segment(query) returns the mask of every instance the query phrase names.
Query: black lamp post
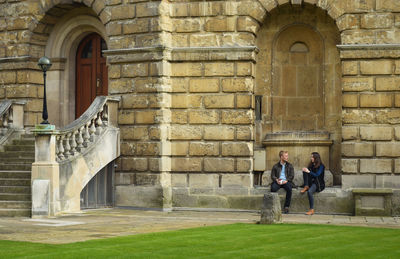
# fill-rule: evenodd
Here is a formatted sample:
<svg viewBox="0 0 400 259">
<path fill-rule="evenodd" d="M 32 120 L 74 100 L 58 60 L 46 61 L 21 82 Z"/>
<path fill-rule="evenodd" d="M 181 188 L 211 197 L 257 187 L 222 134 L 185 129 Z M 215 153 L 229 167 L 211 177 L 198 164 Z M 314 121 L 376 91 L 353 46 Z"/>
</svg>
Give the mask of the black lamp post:
<svg viewBox="0 0 400 259">
<path fill-rule="evenodd" d="M 38 66 L 40 67 L 43 72 L 44 82 L 44 87 L 43 106 L 42 116 L 43 122 L 42 120 L 41 124 L 49 124 L 48 119 L 47 105 L 46 94 L 46 73 L 50 68 L 52 65 L 51 61 L 45 56 L 44 56 L 40 58 L 38 62 Z"/>
</svg>

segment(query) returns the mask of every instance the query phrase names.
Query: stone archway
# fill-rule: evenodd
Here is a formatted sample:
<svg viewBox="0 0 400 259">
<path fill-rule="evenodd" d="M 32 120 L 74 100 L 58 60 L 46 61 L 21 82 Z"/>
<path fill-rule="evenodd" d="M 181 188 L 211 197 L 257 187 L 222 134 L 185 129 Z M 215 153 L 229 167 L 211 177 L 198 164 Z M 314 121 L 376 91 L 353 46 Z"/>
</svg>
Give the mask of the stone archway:
<svg viewBox="0 0 400 259">
<path fill-rule="evenodd" d="M 48 94 L 49 117 L 52 122 L 58 126 L 64 126 L 75 119 L 75 80 L 76 52 L 80 41 L 86 36 L 94 32 L 98 34 L 107 41 L 105 28 L 101 21 L 93 15 L 89 8 L 80 8 L 72 10 L 59 21 L 55 25 L 51 32 L 46 46 L 45 53 L 53 62 L 54 68 L 48 72 L 49 87 Z"/>
<path fill-rule="evenodd" d="M 257 57 L 255 94 L 262 97 L 261 120 L 256 122 L 256 145 L 261 146 L 267 142 L 269 137 L 276 149 L 287 148 L 297 154 L 293 159 L 297 170 L 301 170 L 302 166 L 306 165 L 311 151 L 324 152 L 324 161 L 334 174 L 336 183 L 340 183 L 340 163 L 341 155 L 340 151 L 341 135 L 341 72 L 340 57 L 336 45 L 340 43 L 340 33 L 333 19 L 322 9 L 313 5 L 305 4 L 300 6 L 288 5 L 282 5 L 270 12 L 257 34 L 257 45 L 260 51 Z M 295 144 L 290 147 L 283 146 L 277 142 L 276 136 L 267 136 L 279 132 L 279 138 L 288 138 L 284 141 L 293 142 L 301 142 L 308 147 L 301 151 Z M 274 148 L 267 157 L 267 169 L 276 158 L 275 149 Z M 311 138 L 315 143 L 310 143 Z"/>
</svg>

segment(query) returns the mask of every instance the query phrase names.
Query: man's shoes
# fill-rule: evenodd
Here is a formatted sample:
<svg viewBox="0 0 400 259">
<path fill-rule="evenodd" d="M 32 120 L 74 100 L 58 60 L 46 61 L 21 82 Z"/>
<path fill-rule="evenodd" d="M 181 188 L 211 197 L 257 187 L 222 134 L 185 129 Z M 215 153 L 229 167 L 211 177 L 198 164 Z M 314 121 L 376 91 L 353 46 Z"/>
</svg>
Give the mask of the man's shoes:
<svg viewBox="0 0 400 259">
<path fill-rule="evenodd" d="M 315 209 L 311 209 L 305 214 L 308 215 L 313 215 L 315 211 L 313 210 Z"/>
<path fill-rule="evenodd" d="M 287 207 L 285 207 L 283 211 L 284 214 L 289 214 L 289 208 Z"/>
<path fill-rule="evenodd" d="M 309 191 L 309 186 L 305 186 L 300 192 L 302 194 L 306 192 L 308 189 Z"/>
</svg>

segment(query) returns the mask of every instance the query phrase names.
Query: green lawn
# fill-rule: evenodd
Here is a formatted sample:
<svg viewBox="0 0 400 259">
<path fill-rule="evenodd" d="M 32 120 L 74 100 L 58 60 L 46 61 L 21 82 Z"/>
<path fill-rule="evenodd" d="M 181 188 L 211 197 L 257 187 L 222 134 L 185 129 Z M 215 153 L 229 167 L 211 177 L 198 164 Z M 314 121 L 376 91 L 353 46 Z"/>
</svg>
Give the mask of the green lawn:
<svg viewBox="0 0 400 259">
<path fill-rule="evenodd" d="M 199 228 L 113 238 L 60 245 L 55 245 L 7 241 L 0 241 L 0 258 L 14 258 L 18 257 L 29 258 L 129 258 L 135 257 L 142 258 L 247 258 L 383 258 L 400 258 L 400 229 L 392 229 L 319 225 L 297 225 L 293 224 L 271 225 L 238 224 Z"/>
</svg>

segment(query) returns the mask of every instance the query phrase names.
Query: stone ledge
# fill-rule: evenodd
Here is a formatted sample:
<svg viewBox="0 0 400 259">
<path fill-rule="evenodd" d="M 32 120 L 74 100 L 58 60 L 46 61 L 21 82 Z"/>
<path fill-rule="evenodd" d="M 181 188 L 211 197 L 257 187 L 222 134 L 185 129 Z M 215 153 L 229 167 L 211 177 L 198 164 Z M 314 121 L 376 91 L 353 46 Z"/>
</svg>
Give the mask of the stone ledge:
<svg viewBox="0 0 400 259">
<path fill-rule="evenodd" d="M 303 184 L 303 175 L 302 171 L 295 171 L 295 176 L 293 181 L 296 186 L 296 187 L 304 185 Z M 325 185 L 326 187 L 330 187 L 333 186 L 333 177 L 332 173 L 328 170 L 325 170 L 325 178 L 324 176 L 325 181 Z M 262 180 L 262 185 L 265 186 L 270 186 L 270 185 L 272 182 L 270 175 L 271 175 L 271 171 L 266 171 L 263 173 Z"/>
<path fill-rule="evenodd" d="M 377 194 L 377 195 L 384 194 L 384 195 L 386 194 L 388 195 L 393 194 L 393 190 L 391 189 L 381 189 L 363 188 L 355 188 L 357 189 L 352 189 L 353 194 L 372 194 L 370 195 Z"/>
</svg>

